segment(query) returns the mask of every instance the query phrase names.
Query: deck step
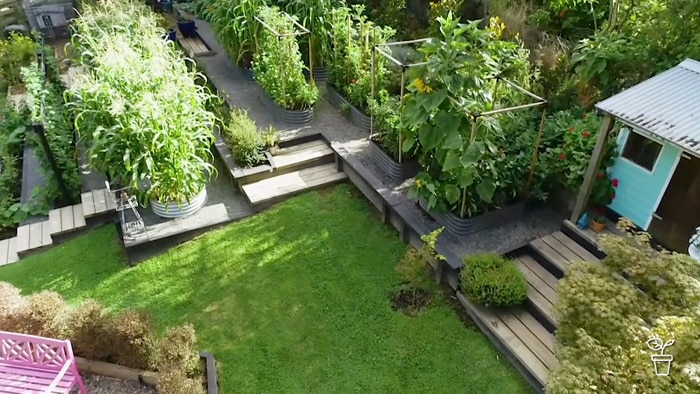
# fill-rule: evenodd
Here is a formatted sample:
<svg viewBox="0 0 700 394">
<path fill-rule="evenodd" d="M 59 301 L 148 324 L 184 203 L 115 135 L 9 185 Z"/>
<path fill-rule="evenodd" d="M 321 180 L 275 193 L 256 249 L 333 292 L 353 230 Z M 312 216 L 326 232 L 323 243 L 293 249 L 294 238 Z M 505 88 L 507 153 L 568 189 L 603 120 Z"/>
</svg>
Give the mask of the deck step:
<svg viewBox="0 0 700 394">
<path fill-rule="evenodd" d="M 343 180 L 348 177 L 345 173 L 337 171 L 336 167 L 334 163 L 329 163 L 269 178 L 259 181 L 244 185 L 241 187 L 251 204 L 255 205 L 270 202 L 321 186 L 335 183 Z"/>
<path fill-rule="evenodd" d="M 109 212 L 113 211 L 115 208 L 115 204 L 114 200 L 110 194 L 106 189 L 100 189 L 98 190 L 94 190 L 82 193 L 81 198 L 83 213 L 85 218 L 89 218 Z"/>
<path fill-rule="evenodd" d="M 508 358 L 517 363 L 516 367 L 521 370 L 525 370 L 530 377 L 530 381 L 535 380 L 539 392 L 543 391 L 550 371 L 558 367 L 558 362 L 554 354 L 555 340 L 554 336 L 523 308 L 512 310 L 502 311 L 492 310 L 469 301 L 465 296 L 458 292 L 457 296 L 459 301 L 467 310 L 480 328 L 487 333 L 489 337 L 505 354 Z"/>
<path fill-rule="evenodd" d="M 15 251 L 20 256 L 29 251 L 43 248 L 52 245 L 53 241 L 51 235 L 51 224 L 49 220 L 28 224 L 18 227 L 17 232 Z"/>
<path fill-rule="evenodd" d="M 531 241 L 529 245 L 535 254 L 539 256 L 548 263 L 549 268 L 556 277 L 561 278 L 572 263 L 584 261 L 593 262 L 599 261 L 599 259 L 561 231 Z"/>
<path fill-rule="evenodd" d="M 13 263 L 19 261 L 19 257 L 16 251 L 16 247 L 17 237 L 13 237 L 8 239 L 0 240 L 0 266 Z"/>
<path fill-rule="evenodd" d="M 146 227 L 145 231 L 131 235 L 124 235 L 123 239 L 125 247 L 129 248 L 146 243 L 171 237 L 177 235 L 214 226 L 229 221 L 229 216 L 223 203 L 213 205 L 204 207 L 192 214 L 185 217 L 164 221 L 164 222 Z"/>
<path fill-rule="evenodd" d="M 293 166 L 302 166 L 305 164 L 312 163 L 321 159 L 326 158 L 332 159 L 334 152 L 323 140 L 318 140 L 293 146 L 286 148 L 282 148 L 273 156 L 274 166 L 277 169 L 281 169 Z"/>
<path fill-rule="evenodd" d="M 513 260 L 523 273 L 528 285 L 528 305 L 541 323 L 546 327 L 548 331 L 553 333 L 556 329 L 556 322 L 554 317 L 553 308 L 558 299 L 558 295 L 556 290 L 558 281 L 556 277 L 547 270 L 530 256 L 526 255 L 521 255 Z"/>
<path fill-rule="evenodd" d="M 62 234 L 76 230 L 86 226 L 85 217 L 83 213 L 83 204 L 78 204 L 52 210 L 49 212 L 50 232 L 51 235 L 57 235 Z"/>
</svg>

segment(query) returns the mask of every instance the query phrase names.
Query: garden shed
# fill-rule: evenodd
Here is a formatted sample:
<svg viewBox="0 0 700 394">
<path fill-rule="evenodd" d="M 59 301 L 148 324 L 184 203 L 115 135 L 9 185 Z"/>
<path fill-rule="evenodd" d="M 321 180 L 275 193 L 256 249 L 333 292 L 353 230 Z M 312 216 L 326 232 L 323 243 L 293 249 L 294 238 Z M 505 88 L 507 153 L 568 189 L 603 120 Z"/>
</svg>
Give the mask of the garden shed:
<svg viewBox="0 0 700 394">
<path fill-rule="evenodd" d="M 596 109 L 605 118 L 571 219 L 575 223 L 584 211 L 608 135 L 617 123 L 621 129 L 618 135 L 618 155 L 613 166 L 609 170 L 617 185 L 615 200 L 607 207 L 615 213 L 630 219 L 636 226 L 650 233 L 655 240 L 668 249 L 684 252 L 688 250 L 689 239 L 700 224 L 700 61 L 687 59 L 678 65 L 595 105 Z"/>
<path fill-rule="evenodd" d="M 23 5 L 30 27 L 42 33 L 43 37 L 52 39 L 55 38 L 65 38 L 70 37 L 68 29 L 68 24 L 71 19 L 76 17 L 75 7 L 78 6 L 71 0 L 24 0 Z"/>
</svg>

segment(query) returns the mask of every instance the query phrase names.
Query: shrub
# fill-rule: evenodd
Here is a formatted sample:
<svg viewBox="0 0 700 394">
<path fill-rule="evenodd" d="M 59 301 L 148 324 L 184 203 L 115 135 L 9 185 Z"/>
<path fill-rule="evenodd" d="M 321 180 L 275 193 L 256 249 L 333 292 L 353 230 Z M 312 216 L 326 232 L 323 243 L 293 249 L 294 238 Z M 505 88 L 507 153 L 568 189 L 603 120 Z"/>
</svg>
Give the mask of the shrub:
<svg viewBox="0 0 700 394">
<path fill-rule="evenodd" d="M 461 288 L 469 299 L 489 307 L 507 307 L 521 304 L 527 299 L 527 283 L 521 272 L 513 262 L 495 254 L 484 253 L 465 257 L 460 276 Z"/>
<path fill-rule="evenodd" d="M 30 65 L 35 58 L 36 54 L 37 46 L 32 38 L 15 33 L 10 33 L 10 38 L 6 40 L 0 40 L 0 78 L 8 84 L 12 86 L 21 83 L 21 78 L 20 71 L 22 67 Z"/>
<path fill-rule="evenodd" d="M 65 336 L 66 328 L 66 313 L 68 310 L 68 306 L 61 296 L 57 292 L 44 291 L 28 296 L 26 306 L 15 315 L 21 320 L 21 329 L 19 332 L 31 335 L 35 335 L 52 338 L 61 338 Z"/>
<path fill-rule="evenodd" d="M 92 300 L 88 300 L 72 309 L 68 317 L 67 325 L 68 325 L 67 335 L 71 340 L 72 347 L 75 354 L 88 359 L 105 361 L 112 359 L 113 345 L 113 338 L 111 334 L 111 319 L 109 313 L 103 305 L 96 301 Z"/>
<path fill-rule="evenodd" d="M 155 345 L 154 329 L 152 321 L 149 315 L 142 311 L 132 310 L 123 310 L 116 315 L 111 322 L 113 339 L 113 348 L 115 352 L 115 363 L 135 368 L 147 370 L 152 368 L 154 363 L 153 356 Z"/>
<path fill-rule="evenodd" d="M 558 286 L 559 299 L 555 307 L 559 327 L 557 333 L 557 354 L 561 365 L 550 374 L 547 390 L 550 394 L 568 393 L 577 394 L 589 393 L 594 386 L 601 393 L 679 393 L 700 392 L 700 380 L 698 376 L 700 361 L 700 328 L 697 308 L 700 303 L 700 265 L 687 255 L 654 250 L 649 243 L 648 233 L 623 236 L 600 235 L 600 243 L 607 256 L 602 262 L 580 262 L 571 265 Z M 676 340 L 664 353 L 673 356 L 669 375 L 659 379 L 650 360 L 660 349 L 651 349 L 646 342 L 653 338 L 658 338 L 663 341 Z M 623 218 L 619 227 L 626 227 L 631 224 Z"/>
<path fill-rule="evenodd" d="M 158 345 L 158 357 L 157 362 L 159 372 L 176 367 L 182 368 L 186 372 L 188 376 L 192 376 L 196 373 L 201 371 L 200 357 L 196 348 L 196 336 L 194 328 L 190 323 L 185 325 L 167 329 L 165 335 L 160 341 Z"/>
<path fill-rule="evenodd" d="M 197 378 L 188 378 L 185 371 L 182 369 L 174 368 L 163 371 L 159 373 L 159 380 L 156 387 L 159 394 L 203 394 L 206 392 L 204 388 L 203 379 L 199 377 Z"/>
<path fill-rule="evenodd" d="M 238 164 L 244 167 L 251 167 L 257 165 L 264 160 L 265 157 L 262 151 L 262 147 L 264 143 L 262 136 L 254 120 L 250 118 L 245 110 L 231 110 L 229 122 L 224 127 L 223 131 L 224 137 L 232 151 L 235 159 Z"/>
</svg>

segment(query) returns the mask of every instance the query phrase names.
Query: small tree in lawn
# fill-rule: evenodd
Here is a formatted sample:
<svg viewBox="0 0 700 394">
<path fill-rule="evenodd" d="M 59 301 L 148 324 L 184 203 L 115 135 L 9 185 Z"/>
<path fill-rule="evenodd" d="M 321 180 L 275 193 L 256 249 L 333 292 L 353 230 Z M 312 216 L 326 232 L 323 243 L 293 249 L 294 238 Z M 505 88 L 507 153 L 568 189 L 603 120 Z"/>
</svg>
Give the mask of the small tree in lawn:
<svg viewBox="0 0 700 394">
<path fill-rule="evenodd" d="M 399 265 L 397 265 L 396 270 L 400 275 L 404 282 L 405 288 L 411 292 L 411 298 L 415 303 L 419 291 L 429 292 L 432 284 L 431 277 L 426 273 L 427 264 L 432 261 L 437 260 L 445 260 L 444 256 L 438 254 L 435 249 L 438 237 L 444 231 L 442 227 L 434 231 L 421 237 L 424 244 L 420 249 L 410 248 L 408 249 L 404 258 Z"/>
<path fill-rule="evenodd" d="M 599 263 L 573 263 L 559 284 L 559 300 L 556 306 L 558 324 L 557 339 L 557 354 L 561 366 L 550 375 L 547 393 L 679 393 L 700 392 L 700 266 L 687 255 L 655 250 L 650 244 L 650 236 L 645 233 L 626 236 L 600 236 L 601 246 L 608 256 Z M 660 373 L 656 363 L 661 355 L 670 360 L 667 375 Z M 627 228 L 632 224 L 624 218 L 617 226 Z M 658 342 L 663 346 L 650 346 Z"/>
</svg>

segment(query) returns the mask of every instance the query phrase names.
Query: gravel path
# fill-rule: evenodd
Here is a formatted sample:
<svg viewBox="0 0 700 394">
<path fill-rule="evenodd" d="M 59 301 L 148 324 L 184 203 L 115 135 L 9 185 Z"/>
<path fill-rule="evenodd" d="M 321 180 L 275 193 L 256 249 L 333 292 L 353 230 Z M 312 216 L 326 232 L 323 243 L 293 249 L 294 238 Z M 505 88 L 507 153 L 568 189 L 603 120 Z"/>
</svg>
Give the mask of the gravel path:
<svg viewBox="0 0 700 394">
<path fill-rule="evenodd" d="M 157 392 L 155 388 L 141 384 L 137 382 L 114 379 L 98 375 L 87 374 L 82 377 L 87 389 L 88 394 L 156 394 Z M 72 393 L 77 394 L 79 390 L 75 389 Z"/>
<path fill-rule="evenodd" d="M 207 75 L 218 89 L 223 91 L 229 106 L 247 109 L 249 114 L 262 128 L 272 124 L 280 131 L 284 138 L 293 136 L 316 133 L 322 133 L 326 139 L 332 142 L 339 142 L 364 165 L 390 190 L 405 203 L 405 207 L 419 214 L 429 228 L 439 228 L 438 223 L 424 213 L 414 202 L 409 200 L 406 194 L 410 181 L 399 184 L 390 180 L 369 158 L 367 150 L 369 133 L 359 129 L 347 120 L 323 98 L 315 107 L 315 118 L 310 124 L 300 127 L 295 127 L 274 121 L 259 96 L 263 93 L 257 83 L 245 80 L 238 69 L 232 67 L 223 49 L 216 41 L 208 23 L 198 20 L 198 33 L 216 52 L 215 56 L 198 58 L 198 62 L 204 66 Z M 464 255 L 482 251 L 502 253 L 524 244 L 531 240 L 558 231 L 567 215 L 547 205 L 531 207 L 520 221 L 462 238 L 455 237 L 445 233 L 441 237 L 439 242 L 450 248 L 458 255 Z M 321 97 L 325 97 L 325 84 L 318 84 L 322 92 Z"/>
</svg>

